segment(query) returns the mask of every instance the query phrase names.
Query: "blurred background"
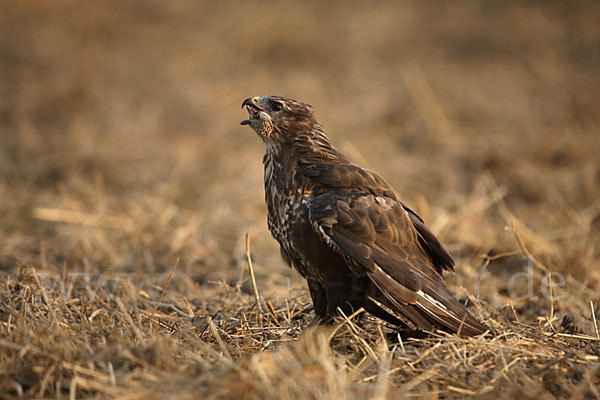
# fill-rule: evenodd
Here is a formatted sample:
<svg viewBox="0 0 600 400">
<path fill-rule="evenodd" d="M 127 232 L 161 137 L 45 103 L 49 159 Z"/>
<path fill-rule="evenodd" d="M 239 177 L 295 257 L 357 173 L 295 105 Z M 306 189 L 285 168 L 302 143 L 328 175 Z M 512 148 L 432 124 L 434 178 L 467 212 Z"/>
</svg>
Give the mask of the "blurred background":
<svg viewBox="0 0 600 400">
<path fill-rule="evenodd" d="M 549 269 L 570 275 L 591 289 L 600 289 L 599 237 L 600 217 L 600 3 L 596 1 L 469 1 L 293 2 L 77 1 L 4 1 L 0 6 L 0 270 L 12 274 L 25 264 L 47 271 L 127 272 L 158 273 L 169 271 L 178 258 L 195 285 L 236 280 L 244 260 L 245 234 L 249 229 L 259 288 L 268 294 L 305 286 L 280 259 L 277 245 L 267 232 L 262 175 L 263 144 L 249 128 L 238 125 L 247 115 L 239 106 L 249 96 L 276 94 L 310 103 L 333 143 L 355 161 L 385 176 L 406 203 L 418 211 L 458 259 L 460 284 L 473 292 L 477 274 L 485 267 L 491 274 L 480 297 L 501 304 L 508 276 L 524 268 L 523 245 Z M 519 245 L 512 227 L 524 243 Z"/>
</svg>

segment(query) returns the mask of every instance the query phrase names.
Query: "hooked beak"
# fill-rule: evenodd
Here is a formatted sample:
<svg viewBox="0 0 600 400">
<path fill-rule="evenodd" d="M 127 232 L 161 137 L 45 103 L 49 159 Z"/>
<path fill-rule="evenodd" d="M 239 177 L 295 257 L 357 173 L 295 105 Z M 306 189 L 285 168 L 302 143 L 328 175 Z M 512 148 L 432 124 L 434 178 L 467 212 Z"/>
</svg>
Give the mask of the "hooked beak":
<svg viewBox="0 0 600 400">
<path fill-rule="evenodd" d="M 241 125 L 246 125 L 250 124 L 251 119 L 255 119 L 262 110 L 264 113 L 264 109 L 257 105 L 260 97 L 256 96 L 254 97 L 245 99 L 242 104 L 241 108 L 247 107 L 249 113 L 250 119 L 241 121 Z"/>
<path fill-rule="evenodd" d="M 245 99 L 242 104 L 241 108 L 243 108 L 245 106 L 256 106 L 258 99 L 259 99 L 257 95 L 256 97 L 250 98 Z"/>
</svg>

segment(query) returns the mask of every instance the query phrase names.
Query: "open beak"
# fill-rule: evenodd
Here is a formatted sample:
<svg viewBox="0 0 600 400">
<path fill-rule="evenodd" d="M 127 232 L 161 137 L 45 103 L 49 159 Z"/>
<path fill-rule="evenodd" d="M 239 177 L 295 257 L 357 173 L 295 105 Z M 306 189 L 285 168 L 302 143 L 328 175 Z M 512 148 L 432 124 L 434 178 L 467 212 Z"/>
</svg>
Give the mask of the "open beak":
<svg viewBox="0 0 600 400">
<path fill-rule="evenodd" d="M 243 106 L 256 105 L 256 97 L 252 98 L 248 98 L 243 101 L 241 108 L 245 107 Z"/>
<path fill-rule="evenodd" d="M 258 118 L 260 112 L 264 112 L 264 109 L 257 105 L 259 98 L 258 96 L 252 98 L 248 98 L 243 101 L 241 108 L 246 107 L 248 111 L 249 115 L 249 119 L 241 121 L 241 125 L 246 125 L 250 124 L 250 121 Z"/>
</svg>

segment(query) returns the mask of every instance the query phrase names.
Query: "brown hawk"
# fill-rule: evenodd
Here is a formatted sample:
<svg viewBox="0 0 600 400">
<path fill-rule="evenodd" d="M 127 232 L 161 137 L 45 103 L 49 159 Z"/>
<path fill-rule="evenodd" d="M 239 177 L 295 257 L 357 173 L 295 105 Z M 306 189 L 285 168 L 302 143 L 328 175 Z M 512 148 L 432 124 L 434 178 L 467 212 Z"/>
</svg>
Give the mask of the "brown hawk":
<svg viewBox="0 0 600 400">
<path fill-rule="evenodd" d="M 306 279 L 314 306 L 316 324 L 330 322 L 339 307 L 346 315 L 362 307 L 371 314 L 397 326 L 429 330 L 438 328 L 468 336 L 483 334 L 488 329 L 478 322 L 453 296 L 444 283 L 442 271 L 455 269 L 453 259 L 419 216 L 400 201 L 387 183 L 378 175 L 351 162 L 331 144 L 322 127 L 316 120 L 310 105 L 280 96 L 264 96 L 245 99 L 241 106 L 247 108 L 249 119 L 242 121 L 241 125 L 251 125 L 267 147 L 263 158 L 265 195 L 268 212 L 268 228 L 279 243 L 283 259 Z"/>
</svg>

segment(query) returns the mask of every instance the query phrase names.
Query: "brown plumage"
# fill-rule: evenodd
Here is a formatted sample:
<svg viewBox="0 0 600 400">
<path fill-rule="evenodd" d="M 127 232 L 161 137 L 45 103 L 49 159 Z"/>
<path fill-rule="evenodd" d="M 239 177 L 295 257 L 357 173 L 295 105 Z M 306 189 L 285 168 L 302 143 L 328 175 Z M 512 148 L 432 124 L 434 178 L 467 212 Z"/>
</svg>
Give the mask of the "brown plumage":
<svg viewBox="0 0 600 400">
<path fill-rule="evenodd" d="M 255 130 L 265 144 L 264 167 L 265 198 L 268 210 L 268 227 L 280 245 L 282 257 L 307 280 L 316 315 L 314 323 L 330 322 L 339 307 L 347 314 L 362 307 L 372 314 L 398 326 L 429 330 L 439 328 L 469 336 L 481 334 L 487 330 L 453 296 L 444 283 L 442 271 L 455 269 L 453 259 L 419 216 L 398 200 L 389 185 L 378 175 L 351 162 L 331 145 L 323 130 L 314 117 L 311 106 L 297 101 L 277 96 L 247 98 L 243 103 L 249 113 L 249 119 L 241 122 Z"/>
</svg>

